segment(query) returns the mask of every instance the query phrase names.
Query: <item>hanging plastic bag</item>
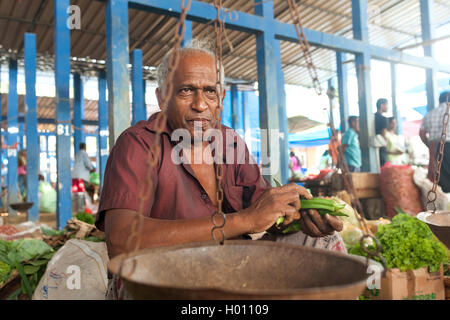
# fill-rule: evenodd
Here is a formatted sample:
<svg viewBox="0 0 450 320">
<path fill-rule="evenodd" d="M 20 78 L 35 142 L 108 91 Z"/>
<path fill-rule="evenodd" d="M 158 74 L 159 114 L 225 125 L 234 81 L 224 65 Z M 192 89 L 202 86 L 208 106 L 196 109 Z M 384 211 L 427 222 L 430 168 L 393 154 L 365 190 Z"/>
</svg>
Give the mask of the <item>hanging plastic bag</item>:
<svg viewBox="0 0 450 320">
<path fill-rule="evenodd" d="M 49 182 L 41 181 L 39 184 L 38 188 L 39 194 L 39 211 L 41 212 L 48 213 L 52 213 L 56 212 L 57 206 L 57 194 Z"/>
<path fill-rule="evenodd" d="M 97 185 L 97 186 L 100 185 L 100 177 L 98 173 L 96 172 L 92 172 L 90 175 L 90 183 Z"/>
</svg>

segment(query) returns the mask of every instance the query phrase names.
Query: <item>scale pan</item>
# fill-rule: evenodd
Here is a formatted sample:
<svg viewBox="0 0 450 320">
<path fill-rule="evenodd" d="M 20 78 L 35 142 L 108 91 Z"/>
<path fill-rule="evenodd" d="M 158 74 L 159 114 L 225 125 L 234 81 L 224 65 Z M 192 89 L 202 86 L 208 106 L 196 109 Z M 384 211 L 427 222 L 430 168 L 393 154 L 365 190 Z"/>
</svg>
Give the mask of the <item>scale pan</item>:
<svg viewBox="0 0 450 320">
<path fill-rule="evenodd" d="M 431 230 L 440 241 L 450 249 L 450 211 L 438 211 L 434 214 L 428 211 L 419 213 L 416 217 L 420 220 L 428 225 Z"/>
<path fill-rule="evenodd" d="M 111 273 L 118 275 L 121 262 L 124 260 L 122 281 L 129 292 L 135 299 L 272 299 L 357 299 L 366 286 L 366 280 L 369 276 L 364 258 L 326 250 L 270 241 L 230 240 L 221 245 L 214 242 L 202 242 L 176 246 L 145 249 L 138 251 L 129 257 L 122 255 L 114 257 L 109 263 L 108 268 Z M 131 273 L 134 261 L 136 269 Z"/>
</svg>

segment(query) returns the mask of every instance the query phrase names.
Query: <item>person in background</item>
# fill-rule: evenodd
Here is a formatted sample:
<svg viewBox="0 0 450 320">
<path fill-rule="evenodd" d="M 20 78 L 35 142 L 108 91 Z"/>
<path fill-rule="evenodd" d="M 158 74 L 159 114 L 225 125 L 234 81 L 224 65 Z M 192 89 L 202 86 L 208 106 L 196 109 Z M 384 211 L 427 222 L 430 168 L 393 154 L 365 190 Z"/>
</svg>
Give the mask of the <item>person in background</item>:
<svg viewBox="0 0 450 320">
<path fill-rule="evenodd" d="M 342 149 L 344 153 L 350 172 L 360 172 L 361 168 L 362 161 L 361 157 L 361 152 L 359 140 L 359 117 L 355 116 L 350 116 L 348 119 L 349 128 L 344 134 L 342 138 Z"/>
<path fill-rule="evenodd" d="M 386 133 L 388 129 L 388 118 L 382 115 L 387 112 L 388 108 L 388 100 L 384 98 L 379 98 L 376 103 L 377 111 L 375 114 L 375 135 L 381 135 L 387 145 Z M 381 146 L 379 149 L 379 153 L 380 167 L 382 167 L 387 161 L 387 150 L 386 146 Z"/>
<path fill-rule="evenodd" d="M 329 150 L 328 154 L 331 156 L 332 160 L 332 167 L 338 167 L 339 163 L 339 155 L 338 146 L 341 145 L 342 137 L 340 130 L 336 130 L 336 135 L 331 137 L 330 141 L 328 146 Z"/>
<path fill-rule="evenodd" d="M 436 162 L 439 150 L 439 144 L 443 129 L 443 120 L 446 110 L 448 99 L 450 102 L 450 91 L 445 91 L 440 94 L 439 101 L 439 107 L 429 111 L 423 120 L 420 130 L 419 135 L 424 144 L 429 148 L 430 154 L 430 158 L 428 174 L 428 178 L 432 181 L 434 180 L 434 174 L 437 163 Z M 447 128 L 447 133 L 441 170 L 440 179 L 438 183 L 446 193 L 450 192 L 450 121 Z"/>
<path fill-rule="evenodd" d="M 404 149 L 405 151 L 404 141 L 402 141 L 401 137 L 396 134 L 397 122 L 394 116 L 388 119 L 388 130 L 386 131 L 387 147 L 386 146 L 387 152 L 387 161 L 395 165 L 404 164 L 405 161 L 404 156 Z"/>
<path fill-rule="evenodd" d="M 318 169 L 321 170 L 323 170 L 331 167 L 332 163 L 332 158 L 330 154 L 329 150 L 325 150 L 321 157 L 319 161 Z"/>
<path fill-rule="evenodd" d="M 80 143 L 79 147 L 80 151 L 76 154 L 72 176 L 73 179 L 82 179 L 86 187 L 89 183 L 90 179 L 90 173 L 96 171 L 92 164 L 86 151 L 86 143 Z"/>
<path fill-rule="evenodd" d="M 20 194 L 24 199 L 26 195 L 27 182 L 26 159 L 26 150 L 20 150 L 18 154 L 18 166 L 17 170 L 18 178 L 18 183 Z"/>
<path fill-rule="evenodd" d="M 291 173 L 292 177 L 296 177 L 301 175 L 301 171 L 302 165 L 298 157 L 296 156 L 294 151 L 291 151 L 290 154 L 290 161 L 289 166 Z"/>
</svg>

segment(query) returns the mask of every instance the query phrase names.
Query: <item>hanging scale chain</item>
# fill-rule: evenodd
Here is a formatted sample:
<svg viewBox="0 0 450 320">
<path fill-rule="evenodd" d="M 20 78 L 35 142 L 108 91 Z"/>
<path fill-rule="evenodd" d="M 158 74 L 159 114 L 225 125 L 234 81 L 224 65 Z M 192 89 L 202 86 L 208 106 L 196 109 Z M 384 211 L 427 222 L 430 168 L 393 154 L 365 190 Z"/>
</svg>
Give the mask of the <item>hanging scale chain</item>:
<svg viewBox="0 0 450 320">
<path fill-rule="evenodd" d="M 153 171 L 157 166 L 161 151 L 161 135 L 167 123 L 167 118 L 164 112 L 159 112 L 155 119 L 155 138 L 154 143 L 150 146 L 146 161 L 147 168 L 147 175 L 142 184 L 138 193 L 139 203 L 138 210 L 133 219 L 131 226 L 131 233 L 126 243 L 127 255 L 122 261 L 119 271 L 119 275 L 122 275 L 123 262 L 133 253 L 139 249 L 140 245 L 143 224 L 144 222 L 144 210 L 155 186 L 152 180 Z M 172 94 L 173 89 L 172 78 L 178 64 L 179 58 L 179 50 L 182 39 L 183 41 L 185 30 L 185 22 L 186 16 L 191 4 L 191 0 L 187 0 L 187 5 L 183 7 L 184 1 L 181 1 L 181 12 L 179 20 L 175 30 L 174 44 L 171 55 L 169 59 L 168 70 L 165 82 L 161 96 L 161 105 L 165 107 Z M 134 274 L 137 259 L 133 259 L 133 266 L 129 274 Z"/>
<path fill-rule="evenodd" d="M 363 235 L 360 240 L 361 248 L 367 255 L 367 264 L 369 258 L 378 257 L 386 270 L 386 264 L 385 260 L 381 254 L 382 248 L 379 241 L 370 231 L 365 221 L 360 215 L 363 211 L 362 206 L 356 194 L 351 174 L 349 171 L 348 165 L 342 151 L 342 147 L 339 143 L 338 150 L 338 167 L 341 169 L 346 190 L 349 192 L 352 204 L 356 207 L 355 215 L 363 232 Z M 306 62 L 307 68 L 312 80 L 315 91 L 318 95 L 322 95 L 323 91 L 318 76 L 312 57 L 310 50 L 310 46 L 304 33 L 302 25 L 300 20 L 300 16 L 294 0 L 288 0 L 291 17 L 294 23 L 304 58 Z M 332 109 L 330 105 L 330 111 L 329 115 L 330 119 L 331 139 L 337 139 L 337 136 L 333 121 L 331 121 L 331 115 Z M 365 244 L 365 239 L 372 239 L 376 246 L 376 250 L 374 251 L 368 249 Z"/>
<path fill-rule="evenodd" d="M 218 131 L 221 133 L 222 108 L 223 108 L 222 100 L 223 88 L 221 68 L 222 64 L 222 33 L 224 30 L 224 23 L 220 17 L 220 11 L 223 6 L 222 0 L 214 0 L 214 6 L 216 9 L 217 17 L 214 26 L 216 37 L 215 55 L 216 71 L 216 90 L 217 100 L 216 123 Z M 213 227 L 211 230 L 211 234 L 214 241 L 218 241 L 223 246 L 225 239 L 224 227 L 227 220 L 222 208 L 223 198 L 224 193 L 222 188 L 223 168 L 221 161 L 215 164 L 216 191 L 217 211 L 212 216 Z M 216 238 L 215 231 L 220 230 L 220 240 Z M 217 220 L 220 216 L 221 223 L 218 223 Z M 222 150 L 220 150 L 218 155 L 221 155 Z M 222 135 L 219 135 L 219 139 L 222 139 Z M 215 159 L 223 159 L 220 156 Z M 222 146 L 222 142 L 217 145 Z"/>
<path fill-rule="evenodd" d="M 436 163 L 436 169 L 434 173 L 433 188 L 427 193 L 427 202 L 426 209 L 428 210 L 429 205 L 432 204 L 432 213 L 434 214 L 437 208 L 435 202 L 437 198 L 437 194 L 436 192 L 437 188 L 440 178 L 440 173 L 443 159 L 444 155 L 444 149 L 447 138 L 447 129 L 449 121 L 449 117 L 450 103 L 447 95 L 446 107 L 446 111 L 443 118 L 442 122 L 443 124 L 443 128 L 440 140 L 439 147 L 439 151 Z"/>
</svg>

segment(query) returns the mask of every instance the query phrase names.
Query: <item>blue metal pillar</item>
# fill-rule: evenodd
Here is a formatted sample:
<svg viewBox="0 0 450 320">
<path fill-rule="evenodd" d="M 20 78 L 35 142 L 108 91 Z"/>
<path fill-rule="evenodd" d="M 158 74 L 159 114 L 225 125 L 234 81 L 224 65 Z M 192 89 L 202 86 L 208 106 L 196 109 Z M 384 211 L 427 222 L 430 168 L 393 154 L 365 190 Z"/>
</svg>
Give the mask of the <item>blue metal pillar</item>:
<svg viewBox="0 0 450 320">
<path fill-rule="evenodd" d="M 277 82 L 278 104 L 278 110 L 279 124 L 280 134 L 279 138 L 280 148 L 281 174 L 281 180 L 282 184 L 288 183 L 289 177 L 289 131 L 288 120 L 286 110 L 286 102 L 285 89 L 284 74 L 282 70 L 281 51 L 281 45 L 280 40 L 275 40 L 275 51 L 277 63 Z"/>
<path fill-rule="evenodd" d="M 347 124 L 347 120 L 349 116 L 348 95 L 348 90 L 347 85 L 348 79 L 347 66 L 343 63 L 346 59 L 346 54 L 341 52 L 336 52 L 337 73 L 338 85 L 338 91 L 340 111 L 340 122 L 341 132 L 345 132 L 348 126 Z"/>
<path fill-rule="evenodd" d="M 144 79 L 142 80 L 143 84 L 143 100 L 144 116 L 145 116 L 144 120 L 147 120 L 147 112 L 146 95 L 146 80 Z"/>
<path fill-rule="evenodd" d="M 422 35 L 422 39 L 424 42 L 433 40 L 434 34 L 433 16 L 433 12 L 434 0 L 420 0 L 421 19 Z M 438 106 L 437 100 L 438 93 L 436 75 L 436 70 L 433 68 L 426 68 L 426 81 L 427 103 L 427 107 L 429 111 L 432 110 Z M 423 46 L 424 50 L 424 55 L 430 57 L 434 57 L 434 49 L 431 43 Z"/>
<path fill-rule="evenodd" d="M 391 95 L 392 101 L 393 115 L 396 119 L 397 123 L 397 135 L 401 135 L 403 131 L 402 128 L 402 119 L 400 110 L 398 109 L 397 102 L 397 81 L 396 68 L 396 64 L 394 63 L 390 63 L 391 79 Z"/>
<path fill-rule="evenodd" d="M 264 20 L 266 24 L 264 31 L 256 34 L 257 57 L 258 79 L 258 84 L 260 108 L 261 147 L 261 155 L 263 175 L 269 182 L 273 184 L 272 178 L 281 182 L 281 160 L 279 140 L 279 134 L 275 136 L 270 134 L 279 129 L 278 108 L 279 100 L 277 83 L 278 79 L 277 69 L 278 63 L 277 59 L 280 59 L 280 53 L 276 49 L 275 33 L 268 23 Z M 273 19 L 273 0 L 266 1 L 254 0 L 255 4 L 255 14 L 269 19 Z"/>
<path fill-rule="evenodd" d="M 18 123 L 18 105 L 17 82 L 17 60 L 11 59 L 9 61 L 9 87 L 8 94 L 7 127 L 8 129 L 7 140 L 8 150 L 7 148 L 8 168 L 7 180 L 8 200 L 8 213 L 15 216 L 17 212 L 9 207 L 9 204 L 21 202 L 18 196 L 18 191 L 19 193 L 17 171 L 18 165 L 17 160 L 18 134 L 19 130 Z"/>
<path fill-rule="evenodd" d="M 131 75 L 132 81 L 132 125 L 133 125 L 142 120 L 146 120 L 146 113 L 144 101 L 143 77 L 142 60 L 142 50 L 138 49 L 132 50 L 132 77 Z"/>
<path fill-rule="evenodd" d="M 25 82 L 26 86 L 25 107 L 26 134 L 27 156 L 27 202 L 33 202 L 34 204 L 28 211 L 28 220 L 37 222 L 39 218 L 38 185 L 39 182 L 38 177 L 40 170 L 39 161 L 40 163 L 40 146 L 37 125 L 37 117 L 36 94 L 36 34 L 25 33 L 24 47 L 25 55 Z"/>
<path fill-rule="evenodd" d="M 99 153 L 99 163 L 98 170 L 99 170 L 101 186 L 103 186 L 104 176 L 107 160 L 109 152 L 108 147 L 108 108 L 106 98 L 106 75 L 104 71 L 100 71 L 98 77 L 98 89 L 99 93 L 98 108 L 98 121 L 99 143 L 98 149 Z"/>
<path fill-rule="evenodd" d="M 128 1 L 112 0 L 108 0 L 106 6 L 106 34 L 107 58 L 108 105 L 109 137 L 109 148 L 112 148 L 116 140 L 122 132 L 130 126 L 130 112 L 129 89 L 130 81 L 127 67 L 129 63 L 129 39 L 128 16 Z"/>
<path fill-rule="evenodd" d="M 75 154 L 78 153 L 80 143 L 86 143 L 86 135 L 84 131 L 84 125 L 82 121 L 84 120 L 84 87 L 83 80 L 78 72 L 73 75 L 74 95 L 74 103 L 73 101 L 74 109 L 73 113 L 74 117 L 73 123 L 74 125 L 74 148 Z"/>
<path fill-rule="evenodd" d="M 231 87 L 231 98 L 232 120 L 232 126 L 234 130 L 237 130 L 241 125 L 239 117 L 239 108 L 238 95 L 238 91 L 237 84 L 232 84 Z"/>
<path fill-rule="evenodd" d="M 184 37 L 181 43 L 181 47 L 185 47 L 187 43 L 189 43 L 192 39 L 193 36 L 192 31 L 192 21 L 186 20 L 185 21 L 185 28 Z M 181 32 L 181 29 L 178 31 Z"/>
<path fill-rule="evenodd" d="M 67 8 L 70 4 L 70 0 L 53 0 L 55 27 L 54 45 L 55 53 L 55 81 L 56 93 L 55 97 L 56 103 L 56 150 L 57 172 L 57 228 L 61 230 L 72 217 L 71 180 L 71 167 L 69 147 L 71 142 L 71 120 L 69 90 L 70 84 L 70 31 L 67 27 L 66 22 L 68 18 Z"/>
<path fill-rule="evenodd" d="M 375 135 L 374 116 L 372 105 L 371 90 L 370 67 L 370 52 L 355 53 L 355 64 L 358 83 L 358 91 L 360 118 L 360 143 L 362 154 L 362 171 L 375 173 L 379 171 L 379 158 L 377 149 L 370 147 L 369 138 Z M 353 34 L 355 39 L 368 43 L 369 37 L 367 19 L 367 0 L 352 0 L 352 10 Z"/>
<path fill-rule="evenodd" d="M 19 147 L 18 149 L 19 151 L 24 149 L 24 127 L 23 122 L 19 122 Z"/>
</svg>

